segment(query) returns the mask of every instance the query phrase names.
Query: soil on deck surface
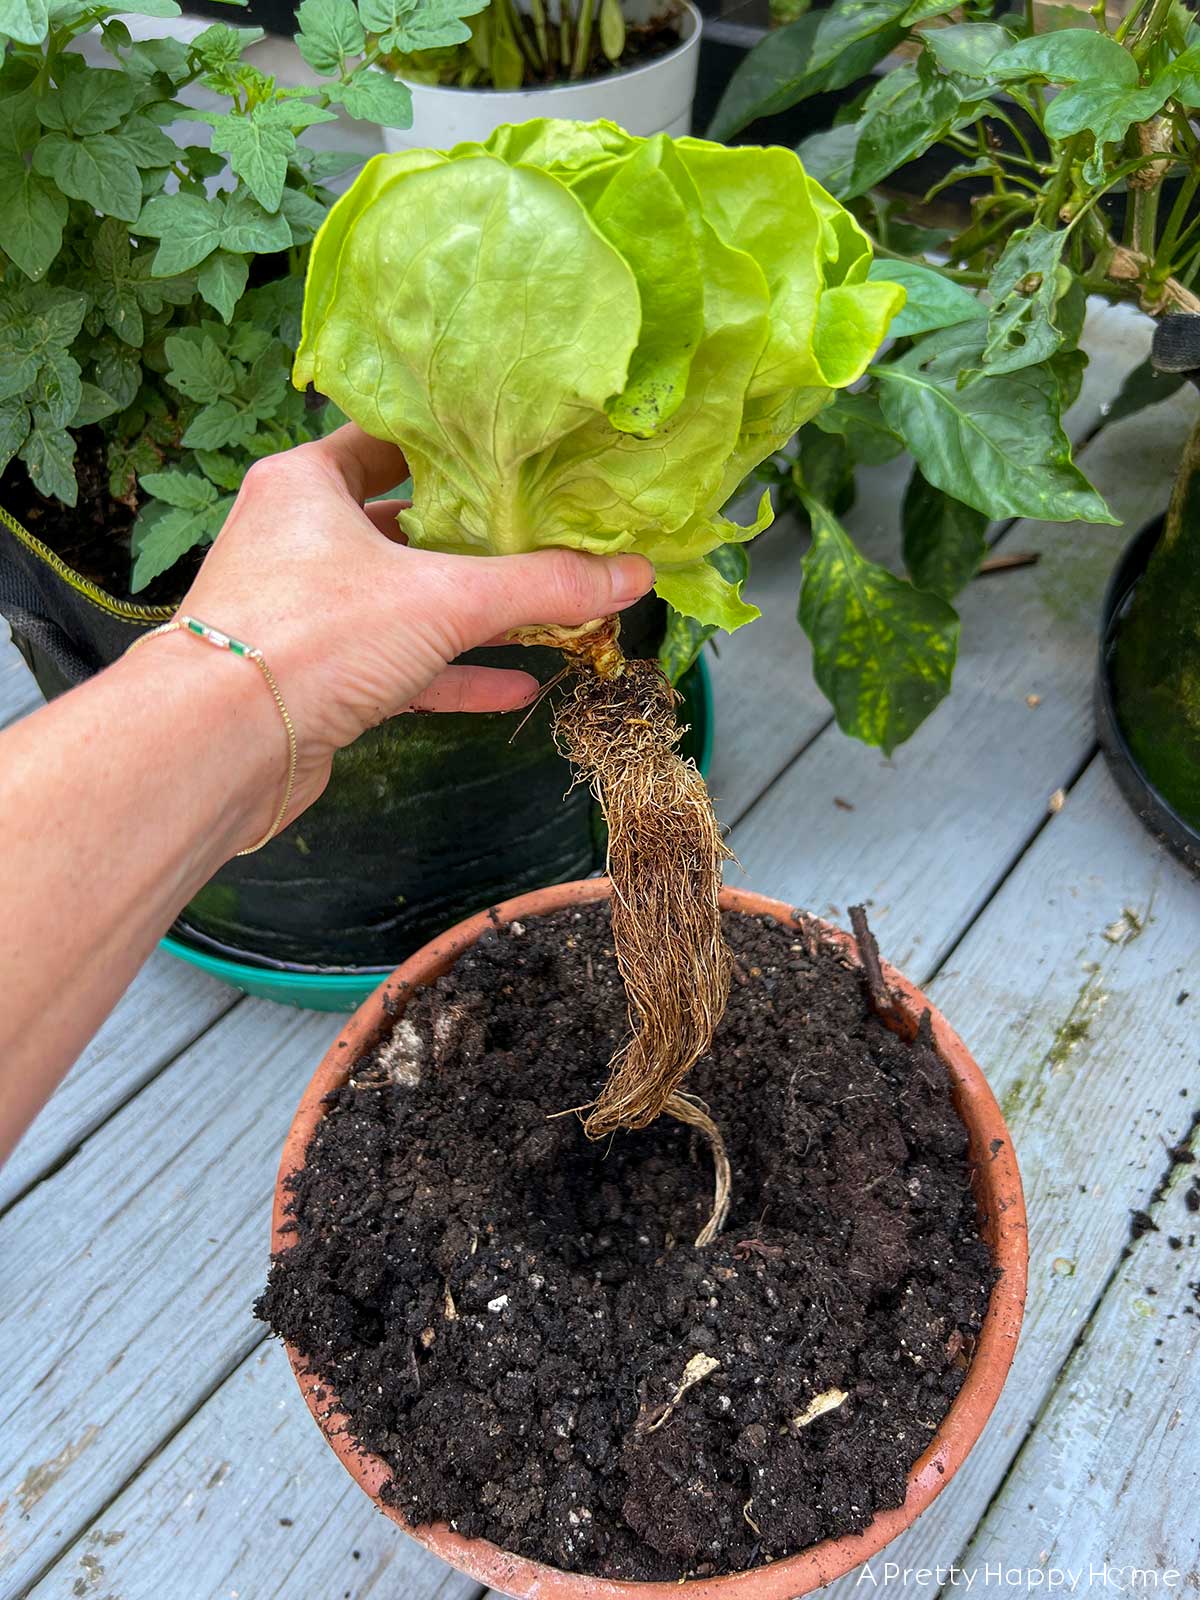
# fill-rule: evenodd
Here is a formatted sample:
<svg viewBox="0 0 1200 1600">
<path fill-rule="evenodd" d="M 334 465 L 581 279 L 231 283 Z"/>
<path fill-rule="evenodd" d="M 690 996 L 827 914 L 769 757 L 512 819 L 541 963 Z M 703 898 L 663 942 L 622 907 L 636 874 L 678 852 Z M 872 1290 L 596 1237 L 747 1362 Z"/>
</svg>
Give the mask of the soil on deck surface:
<svg viewBox="0 0 1200 1600">
<path fill-rule="evenodd" d="M 692 1247 L 712 1200 L 708 1147 L 674 1121 L 590 1145 L 575 1116 L 547 1117 L 593 1099 L 626 1022 L 605 907 L 590 906 L 491 933 L 432 988 L 417 992 L 387 1045 L 356 1064 L 351 1084 L 334 1095 L 292 1193 L 297 1241 L 275 1261 L 258 1313 L 300 1350 L 349 1414 L 353 1436 L 393 1467 L 384 1497 L 415 1524 L 436 1520 L 561 1568 L 635 1580 L 740 1571 L 866 1526 L 875 1511 L 903 1501 L 906 1475 L 961 1387 L 994 1277 L 970 1192 L 965 1130 L 952 1106 L 945 1068 L 925 1036 L 909 1045 L 868 1014 L 860 976 L 837 951 L 768 919 L 725 918 L 737 964 L 730 1002 L 713 1049 L 688 1080 L 722 1127 L 733 1164 L 733 1208 L 721 1238 L 702 1253 Z M 719 1362 L 667 1408 L 696 1355 Z M 799 1420 L 830 1390 L 847 1398 L 812 1421 Z"/>
</svg>

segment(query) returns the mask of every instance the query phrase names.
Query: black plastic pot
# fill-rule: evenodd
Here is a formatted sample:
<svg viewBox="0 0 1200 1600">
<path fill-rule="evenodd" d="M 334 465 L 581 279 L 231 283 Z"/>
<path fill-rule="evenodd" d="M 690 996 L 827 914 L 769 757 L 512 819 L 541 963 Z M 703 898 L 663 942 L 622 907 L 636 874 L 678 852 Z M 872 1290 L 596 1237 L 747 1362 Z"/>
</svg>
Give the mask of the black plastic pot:
<svg viewBox="0 0 1200 1600">
<path fill-rule="evenodd" d="M 281 0 L 251 0 L 243 7 L 232 5 L 225 0 L 190 0 L 185 9 L 192 14 L 239 26 L 258 26 L 271 33 L 287 37 L 294 35 L 298 28 L 296 13 L 297 7 L 286 4 Z"/>
<path fill-rule="evenodd" d="M 572 772 L 555 747 L 550 731 L 551 706 L 545 701 L 517 734 L 520 715 L 408 717 L 386 722 L 337 755 L 329 788 L 308 811 L 263 851 L 227 863 L 189 904 L 173 931 L 188 948 L 264 970 L 335 974 L 391 967 L 444 928 L 482 907 L 532 888 L 585 876 L 603 863 L 603 839 L 597 811 L 585 787 L 572 787 Z M 170 616 L 172 607 L 140 607 L 116 599 L 82 577 L 5 513 L 0 513 L 0 609 L 44 694 L 51 698 L 116 659 L 138 635 Z M 633 655 L 654 656 L 665 624 L 665 606 L 651 597 L 624 614 L 623 642 Z M 507 647 L 474 652 L 466 659 L 489 665 L 521 666 L 545 682 L 562 667 L 556 651 Z"/>
<path fill-rule="evenodd" d="M 1193 872 L 1200 875 L 1200 831 L 1187 821 L 1153 782 L 1135 756 L 1122 725 L 1122 714 L 1113 672 L 1113 657 L 1121 624 L 1162 533 L 1164 519 L 1160 517 L 1142 529 L 1126 547 L 1109 580 L 1103 606 L 1100 645 L 1094 695 L 1095 715 L 1099 742 L 1121 793 L 1147 829 Z"/>
</svg>

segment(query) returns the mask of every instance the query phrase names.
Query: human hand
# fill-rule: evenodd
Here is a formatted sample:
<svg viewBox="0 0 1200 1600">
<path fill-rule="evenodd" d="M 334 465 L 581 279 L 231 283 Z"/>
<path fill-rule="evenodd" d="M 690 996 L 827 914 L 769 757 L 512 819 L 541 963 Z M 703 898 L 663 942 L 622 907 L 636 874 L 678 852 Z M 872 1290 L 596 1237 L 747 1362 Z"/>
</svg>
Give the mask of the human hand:
<svg viewBox="0 0 1200 1600">
<path fill-rule="evenodd" d="M 321 794 L 335 752 L 384 719 L 406 710 L 501 712 L 527 705 L 538 691 L 537 679 L 524 671 L 452 665 L 458 656 L 519 626 L 551 622 L 574 625 L 623 609 L 647 593 L 653 581 L 653 567 L 641 556 L 597 557 L 560 549 L 497 558 L 444 555 L 405 547 L 394 521 L 401 501 L 363 502 L 403 481 L 408 469 L 397 449 L 348 424 L 324 439 L 260 461 L 248 473 L 229 516 L 180 609 L 263 650 L 296 726 L 298 753 L 295 814 Z"/>
</svg>

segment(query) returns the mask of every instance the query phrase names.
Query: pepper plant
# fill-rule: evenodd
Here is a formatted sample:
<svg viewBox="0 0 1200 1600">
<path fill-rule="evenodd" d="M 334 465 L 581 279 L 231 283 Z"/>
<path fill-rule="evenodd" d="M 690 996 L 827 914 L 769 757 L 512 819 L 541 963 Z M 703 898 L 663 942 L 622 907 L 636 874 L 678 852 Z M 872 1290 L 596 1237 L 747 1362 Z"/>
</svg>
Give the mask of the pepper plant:
<svg viewBox="0 0 1200 1600">
<path fill-rule="evenodd" d="M 170 37 L 134 39 L 113 6 L 78 0 L 0 0 L 0 209 L 0 470 L 16 460 L 42 496 L 75 506 L 77 446 L 82 430 L 100 429 L 109 494 L 135 511 L 133 591 L 216 534 L 251 461 L 322 432 L 338 419 L 334 407 L 311 411 L 287 381 L 299 329 L 306 252 L 332 198 L 326 182 L 358 158 L 305 148 L 305 131 L 338 114 L 403 128 L 411 123 L 410 92 L 377 64 L 392 50 L 465 39 L 472 0 L 302 0 L 299 51 L 320 77 L 317 85 L 282 86 L 244 57 L 262 30 L 213 25 L 188 44 Z M 138 0 L 119 9 L 160 19 L 180 14 L 174 0 Z M 78 40 L 96 32 L 112 65 L 85 62 Z M 207 91 L 204 110 L 184 102 L 192 85 Z"/>
<path fill-rule="evenodd" d="M 852 392 L 837 395 L 767 467 L 767 476 L 808 515 L 814 538 L 805 559 L 799 618 L 813 643 L 816 676 L 845 730 L 889 752 L 910 735 L 949 690 L 960 625 L 951 602 L 985 557 L 987 524 L 998 517 L 1111 523 L 1111 512 L 1074 463 L 1060 417 L 1078 392 L 1086 357 L 1078 344 L 1088 294 L 1134 303 L 1153 316 L 1198 309 L 1200 145 L 1191 117 L 1200 100 L 1200 29 L 1179 0 L 1134 0 L 1124 20 L 1110 29 L 1102 1 L 1064 27 L 1039 34 L 1034 8 L 1002 13 L 983 0 L 839 0 L 765 37 L 743 62 L 722 99 L 711 132 L 729 140 L 761 118 L 828 90 L 855 89 L 832 128 L 805 139 L 798 150 L 808 172 L 849 208 L 876 246 L 871 278 L 902 283 L 908 302 L 892 325 L 893 342 Z M 887 460 L 905 450 L 914 460 L 900 519 L 906 580 L 863 556 L 839 522 L 859 465 Z M 936 232 L 913 224 L 889 179 L 937 147 L 943 169 L 925 201 L 963 180 L 971 191 L 969 216 L 955 232 Z M 1165 396 L 1173 385 L 1139 369 L 1109 416 Z M 907 59 L 874 76 L 874 70 L 903 43 Z M 695 634 L 678 647 L 673 665 L 689 658 Z"/>
</svg>

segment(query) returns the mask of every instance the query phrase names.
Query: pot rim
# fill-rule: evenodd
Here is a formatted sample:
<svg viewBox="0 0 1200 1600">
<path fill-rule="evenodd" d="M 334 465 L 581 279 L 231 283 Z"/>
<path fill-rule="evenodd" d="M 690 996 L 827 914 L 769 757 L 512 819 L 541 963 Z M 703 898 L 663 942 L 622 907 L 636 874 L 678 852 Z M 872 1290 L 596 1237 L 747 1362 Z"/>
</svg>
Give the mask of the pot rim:
<svg viewBox="0 0 1200 1600">
<path fill-rule="evenodd" d="M 1108 579 L 1101 612 L 1096 670 L 1093 688 L 1093 709 L 1098 741 L 1118 788 L 1139 821 L 1194 875 L 1200 875 L 1200 830 L 1187 820 L 1149 775 L 1132 749 L 1122 724 L 1113 672 L 1113 658 L 1120 626 L 1137 587 L 1142 580 L 1165 526 L 1166 514 L 1161 513 L 1140 528 L 1123 549 Z"/>
<path fill-rule="evenodd" d="M 1019 1170 L 1003 1115 L 980 1069 L 957 1034 L 917 988 L 884 961 L 883 972 L 914 1026 L 928 1008 L 936 1047 L 950 1073 L 954 1102 L 968 1129 L 981 1231 L 999 1273 L 965 1382 L 926 1449 L 908 1473 L 906 1498 L 899 1507 L 877 1513 L 863 1533 L 828 1540 L 757 1569 L 719 1577 L 670 1582 L 616 1580 L 568 1572 L 506 1551 L 486 1540 L 468 1540 L 442 1523 L 414 1527 L 378 1497 L 391 1473 L 384 1460 L 354 1444 L 332 1391 L 310 1372 L 292 1344 L 284 1346 L 307 1406 L 340 1462 L 385 1514 L 426 1549 L 476 1580 L 519 1600 L 687 1600 L 796 1600 L 859 1566 L 915 1522 L 966 1459 L 995 1406 L 1013 1361 L 1024 1308 L 1028 1262 L 1027 1221 Z M 413 954 L 360 1006 L 326 1054 L 304 1094 L 284 1144 L 273 1203 L 272 1253 L 288 1249 L 295 1239 L 287 1227 L 285 1179 L 302 1167 L 327 1094 L 344 1084 L 359 1057 L 396 1021 L 410 993 L 443 975 L 484 932 L 499 924 L 610 898 L 609 879 L 592 878 L 534 890 L 466 919 Z M 724 910 L 771 917 L 788 927 L 815 926 L 858 965 L 856 942 L 841 929 L 761 894 L 727 887 L 720 891 Z"/>
<path fill-rule="evenodd" d="M 703 29 L 703 17 L 693 0 L 677 0 L 680 25 L 679 43 L 663 54 L 634 67 L 564 83 L 525 86 L 515 89 L 497 89 L 492 86 L 461 87 L 441 84 L 432 84 L 401 78 L 411 90 L 426 95 L 446 98 L 492 96 L 524 100 L 534 97 L 540 100 L 562 95 L 572 95 L 598 86 L 619 82 L 624 84 L 677 61 L 683 54 L 698 47 Z M 690 23 L 689 31 L 683 32 L 683 23 Z"/>
</svg>

